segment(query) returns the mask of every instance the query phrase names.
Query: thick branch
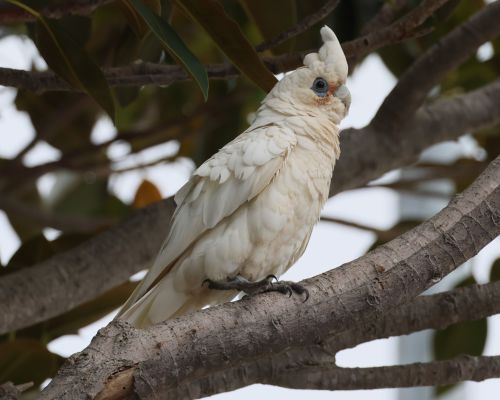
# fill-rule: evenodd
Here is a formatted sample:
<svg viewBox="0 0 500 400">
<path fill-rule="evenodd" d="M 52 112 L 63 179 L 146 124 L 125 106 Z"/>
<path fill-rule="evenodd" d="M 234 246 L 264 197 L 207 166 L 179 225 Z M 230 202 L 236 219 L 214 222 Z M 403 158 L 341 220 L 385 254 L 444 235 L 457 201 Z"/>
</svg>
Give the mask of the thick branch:
<svg viewBox="0 0 500 400">
<path fill-rule="evenodd" d="M 138 212 L 136 216 L 65 254 L 56 256 L 45 262 L 9 275 L 0 280 L 0 334 L 31 325 L 60 314 L 99 295 L 126 280 L 132 274 L 146 267 L 154 257 L 169 228 L 168 222 L 173 211 L 173 204 L 168 200 Z M 362 185 L 391 169 L 401 167 L 414 160 L 422 150 L 439 141 L 457 138 L 471 129 L 500 122 L 500 110 L 497 106 L 500 101 L 500 80 L 475 92 L 450 100 L 440 101 L 419 113 L 412 126 L 388 143 L 383 134 L 365 130 L 357 131 L 352 129 L 344 131 L 342 137 L 342 155 L 334 171 L 332 193 L 336 193 Z"/>
<path fill-rule="evenodd" d="M 125 367 L 134 366 L 133 388 L 139 397 L 149 398 L 158 392 L 174 398 L 197 398 L 214 388 L 207 382 L 201 386 L 197 382 L 222 365 L 230 366 L 271 352 L 281 352 L 292 347 L 316 343 L 331 333 L 349 329 L 361 319 L 374 321 L 386 312 L 410 300 L 477 253 L 483 247 L 500 234 L 500 157 L 497 157 L 465 193 L 458 196 L 443 210 L 429 221 L 357 260 L 304 282 L 310 291 L 310 301 L 306 302 L 274 293 L 254 297 L 250 299 L 211 308 L 156 325 L 146 330 L 133 329 L 127 324 L 116 322 L 101 331 L 85 351 L 71 358 L 42 394 L 42 399 L 94 397 L 104 386 L 105 380 Z"/>
<path fill-rule="evenodd" d="M 462 135 L 482 127 L 497 125 L 500 121 L 500 78 L 492 83 L 465 95 L 456 97 L 449 100 L 441 100 L 423 108 L 416 113 L 415 117 L 406 124 L 405 128 L 400 130 L 389 136 L 385 130 L 375 130 L 372 126 L 358 131 L 348 129 L 342 133 L 341 142 L 342 154 L 339 162 L 335 168 L 330 194 L 334 194 L 344 190 L 358 187 L 380 176 L 387 171 L 415 162 L 423 150 L 434 144 L 444 141 L 457 139 Z"/>
<path fill-rule="evenodd" d="M 461 356 L 450 360 L 421 363 L 417 363 L 406 365 L 365 368 L 341 368 L 334 366 L 330 367 L 323 365 L 314 366 L 298 369 L 289 369 L 283 379 L 271 383 L 281 386 L 299 389 L 346 390 L 389 388 L 447 385 L 458 383 L 465 380 L 478 381 L 500 377 L 500 356 Z M 308 374 L 305 380 L 304 373 Z"/>
<path fill-rule="evenodd" d="M 428 50 L 400 77 L 397 85 L 386 98 L 373 120 L 372 125 L 378 130 L 384 129 L 392 131 L 401 127 L 403 123 L 411 117 L 424 101 L 429 91 L 442 80 L 444 76 L 474 54 L 478 47 L 489 40 L 500 34 L 500 1 L 495 1 L 482 9 L 462 25 L 454 29 Z"/>
<path fill-rule="evenodd" d="M 357 321 L 356 325 L 343 332 L 332 335 L 327 341 L 316 344 L 291 348 L 279 353 L 266 354 L 238 364 L 222 365 L 211 370 L 210 376 L 191 381 L 201 386 L 210 387 L 203 393 L 207 395 L 233 390 L 256 383 L 267 383 L 288 386 L 287 379 L 289 371 L 294 371 L 299 386 L 301 379 L 307 379 L 308 366 L 315 362 L 324 365 L 334 363 L 335 354 L 338 350 L 353 346 L 374 339 L 407 334 L 426 329 L 443 329 L 457 322 L 480 319 L 500 313 L 500 281 L 483 285 L 476 285 L 455 289 L 447 292 L 429 296 L 419 296 L 412 301 L 383 315 L 375 321 L 367 320 Z M 128 387 L 132 390 L 132 372 L 129 368 L 116 383 L 128 383 Z M 119 393 L 115 385 L 107 385 L 107 389 L 103 394 Z"/>
<path fill-rule="evenodd" d="M 365 320 L 357 321 L 356 325 L 338 334 L 334 334 L 325 341 L 318 344 L 288 349 L 284 352 L 266 355 L 231 367 L 223 366 L 213 372 L 208 380 L 214 388 L 224 387 L 225 390 L 234 390 L 241 387 L 257 383 L 267 383 L 286 386 L 292 385 L 286 376 L 293 370 L 297 385 L 307 379 L 308 367 L 313 362 L 324 364 L 334 363 L 336 352 L 342 349 L 348 348 L 370 340 L 402 335 L 426 329 L 443 329 L 458 322 L 481 319 L 496 314 L 500 313 L 500 281 L 483 285 L 476 285 L 455 289 L 447 292 L 429 296 L 420 296 L 409 302 L 383 315 L 375 321 Z M 207 384 L 205 380 L 201 379 L 198 384 Z M 418 385 L 414 380 L 414 386 Z"/>
<path fill-rule="evenodd" d="M 132 272 L 147 268 L 153 256 L 157 251 L 167 233 L 169 220 L 174 208 L 172 198 L 139 211 L 124 223 L 118 225 L 75 248 L 25 270 L 27 274 L 11 273 L 0 280 L 0 298 L 7 303 L 0 305 L 0 331 L 3 333 L 31 325 L 62 313 L 96 297 L 100 294 L 128 280 Z"/>
<path fill-rule="evenodd" d="M 63 3 L 51 4 L 39 9 L 39 12 L 44 16 L 56 19 L 66 16 L 77 15 L 89 15 L 98 7 L 110 2 L 112 0 L 71 0 Z M 28 13 L 18 7 L 12 5 L 2 4 L 0 7 L 0 24 L 10 24 L 34 21 L 35 17 Z"/>
<path fill-rule="evenodd" d="M 400 336 L 427 329 L 444 329 L 459 322 L 483 319 L 491 315 L 500 314 L 500 282 L 493 282 L 482 285 L 474 285 L 458 288 L 438 294 L 426 296 L 419 296 L 412 301 L 401 306 L 385 314 L 382 318 L 371 324 L 361 322 L 353 329 L 331 337 L 326 345 L 328 351 L 334 353 L 339 350 L 355 346 L 366 341 L 394 336 Z"/>
</svg>

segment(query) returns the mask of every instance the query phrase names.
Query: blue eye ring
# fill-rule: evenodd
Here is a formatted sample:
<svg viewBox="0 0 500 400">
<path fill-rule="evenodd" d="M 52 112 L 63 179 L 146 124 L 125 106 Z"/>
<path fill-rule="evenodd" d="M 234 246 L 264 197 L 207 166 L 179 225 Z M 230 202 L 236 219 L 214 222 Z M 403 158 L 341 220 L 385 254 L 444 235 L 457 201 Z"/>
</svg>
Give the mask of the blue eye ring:
<svg viewBox="0 0 500 400">
<path fill-rule="evenodd" d="M 321 77 L 317 77 L 314 81 L 311 87 L 315 94 L 320 97 L 324 97 L 328 94 L 329 88 L 328 82 L 323 78 Z"/>
</svg>

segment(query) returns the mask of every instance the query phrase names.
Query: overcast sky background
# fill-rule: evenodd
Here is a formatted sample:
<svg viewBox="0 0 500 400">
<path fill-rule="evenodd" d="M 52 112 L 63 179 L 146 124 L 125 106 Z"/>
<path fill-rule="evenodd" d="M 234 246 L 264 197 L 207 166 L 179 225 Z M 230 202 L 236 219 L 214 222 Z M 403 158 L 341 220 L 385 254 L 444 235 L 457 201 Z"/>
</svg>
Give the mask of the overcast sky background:
<svg viewBox="0 0 500 400">
<path fill-rule="evenodd" d="M 312 276 L 352 260 L 364 253 L 374 241 L 374 234 L 330 223 L 321 223 L 316 226 L 305 254 L 282 278 L 299 280 Z M 389 228 L 398 220 L 401 198 L 389 189 L 371 188 L 341 193 L 328 201 L 323 214 L 350 220 L 383 229 Z M 395 84 L 395 80 L 376 55 L 370 55 L 347 82 L 352 95 L 352 104 L 349 116 L 343 122 L 343 127 L 362 127 L 370 120 L 386 95 Z M 356 400 L 369 398 L 373 400 L 424 399 L 426 393 L 407 390 L 385 389 L 369 391 L 338 391 L 334 393 L 314 391 L 297 391 L 260 385 L 253 386 L 213 397 L 217 399 L 234 400 L 272 398 L 303 399 L 305 395 L 318 399 Z M 173 195 L 188 178 L 194 167 L 190 160 L 181 160 L 168 165 L 160 165 L 113 176 L 110 186 L 117 196 L 127 202 L 131 201 L 140 182 L 146 178 L 154 182 L 165 196 Z M 405 349 L 400 353 L 400 341 L 395 338 L 370 342 L 339 353 L 338 361 L 341 366 L 366 366 L 393 365 L 413 354 L 424 361 L 430 354 L 426 349 L 417 347 L 420 339 L 405 340 Z M 14 157 L 35 134 L 27 114 L 16 111 L 13 101 L 16 91 L 10 88 L 0 87 L 0 157 Z M 0 67 L 29 69 L 32 62 L 42 68 L 45 64 L 30 41 L 12 37 L 0 39 Z M 98 329 L 110 322 L 111 315 L 81 330 L 78 335 L 70 335 L 59 338 L 48 345 L 51 351 L 66 356 L 85 348 Z M 500 241 L 497 237 L 478 257 L 440 285 L 445 288 L 472 269 L 477 279 L 484 282 L 488 274 L 487 268 L 495 258 L 500 257 Z M 447 400 L 492 398 L 493 394 L 500 392 L 500 379 L 479 383 L 467 383 L 447 397 Z M 0 259 L 4 265 L 19 246 L 19 240 L 7 221 L 4 213 L 0 210 Z M 121 166 L 145 162 L 175 153 L 177 145 L 171 142 L 147 150 L 128 158 Z M 26 165 L 32 166 L 60 158 L 60 151 L 45 143 L 36 146 L 24 159 Z M 500 317 L 489 318 L 489 334 L 485 354 L 489 355 L 500 354 Z M 92 134 L 92 140 L 97 143 L 110 139 L 117 133 L 110 121 L 103 118 L 96 126 Z M 456 153 L 463 151 L 473 154 L 471 141 L 464 140 L 458 145 L 449 145 L 434 151 Z M 51 193 L 55 180 L 54 175 L 48 174 L 38 181 L 39 192 L 47 196 Z M 109 154 L 114 161 L 125 157 L 129 149 L 127 144 L 119 143 L 110 147 Z M 492 50 L 486 46 L 481 49 L 480 58 L 486 58 Z M 45 233 L 49 239 L 56 237 L 59 232 L 48 228 Z M 384 179 L 395 177 L 396 171 Z M 411 358 L 408 362 L 421 361 Z"/>
</svg>

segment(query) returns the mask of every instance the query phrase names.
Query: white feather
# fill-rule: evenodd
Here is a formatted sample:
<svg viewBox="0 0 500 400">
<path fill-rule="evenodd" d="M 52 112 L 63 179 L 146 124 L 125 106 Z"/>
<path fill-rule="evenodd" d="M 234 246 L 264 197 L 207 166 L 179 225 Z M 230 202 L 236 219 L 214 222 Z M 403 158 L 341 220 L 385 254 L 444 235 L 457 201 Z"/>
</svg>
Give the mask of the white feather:
<svg viewBox="0 0 500 400">
<path fill-rule="evenodd" d="M 195 309 L 229 300 L 235 293 L 210 290 L 201 286 L 204 279 L 221 280 L 239 274 L 250 280 L 259 280 L 270 274 L 282 274 L 303 253 L 323 205 L 327 198 L 334 164 L 339 154 L 338 124 L 348 109 L 338 100 L 322 110 L 309 87 L 318 75 L 326 74 L 329 81 L 345 81 L 347 64 L 338 40 L 329 28 L 323 27 L 321 33 L 324 43 L 319 52 L 307 55 L 303 61 L 306 67 L 284 77 L 266 97 L 251 127 L 202 164 L 175 196 L 177 208 L 172 218 L 170 231 L 154 263 L 146 276 L 123 307 L 118 316 L 138 326 L 146 326 Z"/>
</svg>

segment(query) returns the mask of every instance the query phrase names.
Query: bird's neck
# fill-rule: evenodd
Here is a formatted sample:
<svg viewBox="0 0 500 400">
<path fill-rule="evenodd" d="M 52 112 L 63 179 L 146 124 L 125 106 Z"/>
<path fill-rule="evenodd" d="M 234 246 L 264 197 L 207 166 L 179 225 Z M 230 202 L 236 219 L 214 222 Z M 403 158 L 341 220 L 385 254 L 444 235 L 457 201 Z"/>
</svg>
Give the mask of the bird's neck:
<svg viewBox="0 0 500 400">
<path fill-rule="evenodd" d="M 321 114 L 310 113 L 304 112 L 290 113 L 286 107 L 281 111 L 274 106 L 280 104 L 276 102 L 266 102 L 266 104 L 260 107 L 250 128 L 253 129 L 264 126 L 274 125 L 292 130 L 298 136 L 306 138 L 316 143 L 319 151 L 328 153 L 333 160 L 337 159 L 340 155 L 339 134 L 340 130 L 338 126 L 335 122 Z"/>
</svg>

